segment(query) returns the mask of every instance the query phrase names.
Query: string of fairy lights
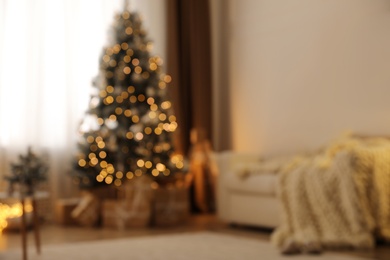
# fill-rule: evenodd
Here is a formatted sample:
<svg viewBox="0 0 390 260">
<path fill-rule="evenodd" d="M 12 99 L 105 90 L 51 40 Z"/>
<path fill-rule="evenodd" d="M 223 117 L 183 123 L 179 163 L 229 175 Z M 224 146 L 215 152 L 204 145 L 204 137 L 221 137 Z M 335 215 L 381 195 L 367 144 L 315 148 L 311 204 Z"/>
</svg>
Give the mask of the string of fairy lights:
<svg viewBox="0 0 390 260">
<path fill-rule="evenodd" d="M 100 72 L 94 83 L 95 89 L 91 97 L 89 109 L 80 127 L 79 153 L 77 160 L 77 168 L 80 174 L 74 179 L 76 183 L 86 186 L 92 186 L 96 183 L 113 184 L 120 187 L 125 179 L 130 179 L 147 174 L 157 178 L 167 177 L 185 168 L 183 155 L 175 154 L 171 134 L 175 132 L 178 126 L 167 92 L 167 86 L 173 79 L 162 72 L 163 60 L 159 57 L 151 57 L 152 43 L 146 39 L 146 33 L 142 26 L 142 21 L 137 13 L 131 13 L 126 10 L 117 16 L 112 28 L 115 42 L 104 50 L 100 64 Z"/>
</svg>

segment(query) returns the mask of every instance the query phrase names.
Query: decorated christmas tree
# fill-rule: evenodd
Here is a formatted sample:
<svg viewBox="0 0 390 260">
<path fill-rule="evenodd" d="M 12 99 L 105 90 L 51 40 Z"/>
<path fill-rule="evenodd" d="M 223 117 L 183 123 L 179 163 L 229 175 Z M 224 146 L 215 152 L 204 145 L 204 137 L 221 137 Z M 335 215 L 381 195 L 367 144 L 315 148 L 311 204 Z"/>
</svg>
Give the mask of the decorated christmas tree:
<svg viewBox="0 0 390 260">
<path fill-rule="evenodd" d="M 104 48 L 100 62 L 100 71 L 94 81 L 89 107 L 80 126 L 79 132 L 80 136 L 78 143 L 79 151 L 75 165 L 75 181 L 82 187 L 94 187 L 100 184 L 113 184 L 118 187 L 125 181 L 145 175 L 151 176 L 158 182 L 165 182 L 173 179 L 177 173 L 182 172 L 183 166 L 183 157 L 175 154 L 172 140 L 172 136 L 178 125 L 172 110 L 172 104 L 167 93 L 167 86 L 171 79 L 170 75 L 165 75 L 162 70 L 163 59 L 150 55 L 152 44 L 147 38 L 146 32 L 143 28 L 141 19 L 138 13 L 125 10 L 116 16 L 110 32 L 111 39 L 108 47 Z"/>
</svg>

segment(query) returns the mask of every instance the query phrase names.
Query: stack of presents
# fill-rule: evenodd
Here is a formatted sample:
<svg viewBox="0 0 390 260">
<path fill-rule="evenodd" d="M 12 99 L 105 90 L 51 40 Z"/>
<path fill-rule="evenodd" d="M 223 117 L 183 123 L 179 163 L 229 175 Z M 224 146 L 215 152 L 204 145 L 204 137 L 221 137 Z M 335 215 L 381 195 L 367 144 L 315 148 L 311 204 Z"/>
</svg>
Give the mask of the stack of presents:
<svg viewBox="0 0 390 260">
<path fill-rule="evenodd" d="M 188 188 L 185 182 L 179 182 L 164 186 L 158 184 L 146 177 L 134 180 L 125 184 L 120 187 L 114 187 L 110 185 L 97 188 L 82 192 L 81 198 L 63 199 L 59 200 L 56 205 L 56 219 L 59 224 L 66 225 L 99 226 L 118 229 L 137 228 L 152 226 L 171 226 L 184 223 L 188 218 L 190 210 Z"/>
</svg>

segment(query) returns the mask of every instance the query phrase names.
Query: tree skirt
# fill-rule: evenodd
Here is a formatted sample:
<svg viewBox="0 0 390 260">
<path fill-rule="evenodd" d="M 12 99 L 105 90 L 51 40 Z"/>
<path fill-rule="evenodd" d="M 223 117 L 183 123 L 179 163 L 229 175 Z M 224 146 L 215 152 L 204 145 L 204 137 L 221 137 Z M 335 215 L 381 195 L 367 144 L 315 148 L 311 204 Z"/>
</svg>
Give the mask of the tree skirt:
<svg viewBox="0 0 390 260">
<path fill-rule="evenodd" d="M 269 243 L 249 238 L 238 237 L 233 235 L 209 232 L 197 232 L 195 233 L 187 233 L 149 236 L 124 239 L 103 240 L 91 242 L 81 242 L 77 243 L 43 246 L 43 251 L 41 256 L 37 256 L 35 248 L 29 247 L 28 260 L 88 260 L 92 259 L 97 260 L 123 260 L 127 259 L 136 260 L 168 260 L 181 260 L 194 259 L 217 260 L 244 259 L 248 260 L 271 259 L 292 259 L 290 257 L 281 255 L 277 249 Z M 336 254 L 326 253 L 320 256 L 302 255 L 292 258 L 306 260 L 319 260 L 323 259 L 344 260 L 360 259 L 358 258 Z M 0 260 L 21 260 L 21 250 L 9 250 L 11 251 L 0 252 Z"/>
</svg>

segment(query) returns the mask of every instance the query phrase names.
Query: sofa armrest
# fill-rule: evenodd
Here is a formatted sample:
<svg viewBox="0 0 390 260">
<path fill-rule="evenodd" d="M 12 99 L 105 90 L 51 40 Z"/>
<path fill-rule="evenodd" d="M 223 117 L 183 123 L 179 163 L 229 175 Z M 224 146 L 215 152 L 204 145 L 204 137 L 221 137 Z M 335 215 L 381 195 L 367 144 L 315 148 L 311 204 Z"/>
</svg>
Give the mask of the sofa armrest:
<svg viewBox="0 0 390 260">
<path fill-rule="evenodd" d="M 223 220 L 228 220 L 228 200 L 229 192 L 227 188 L 226 184 L 224 180 L 227 176 L 231 174 L 235 174 L 235 170 L 237 167 L 239 165 L 246 162 L 256 162 L 260 160 L 260 155 L 253 153 L 249 153 L 230 151 L 224 151 L 214 155 L 218 170 L 218 175 L 216 188 L 217 190 L 216 195 L 216 199 L 217 213 L 219 218 Z"/>
<path fill-rule="evenodd" d="M 261 157 L 257 154 L 246 153 L 242 152 L 227 151 L 223 151 L 216 155 L 216 160 L 218 168 L 219 173 L 219 177 L 222 178 L 227 174 L 232 174 L 236 168 L 244 163 L 248 163 L 259 162 Z"/>
</svg>

